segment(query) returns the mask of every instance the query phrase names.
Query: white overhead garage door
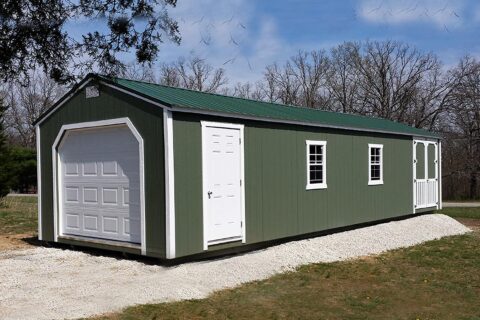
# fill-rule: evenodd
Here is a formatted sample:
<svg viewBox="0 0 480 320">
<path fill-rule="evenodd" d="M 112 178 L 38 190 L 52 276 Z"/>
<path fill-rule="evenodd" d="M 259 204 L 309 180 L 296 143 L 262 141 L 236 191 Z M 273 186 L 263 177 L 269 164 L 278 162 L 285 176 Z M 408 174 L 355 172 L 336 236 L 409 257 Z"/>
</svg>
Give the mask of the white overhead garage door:
<svg viewBox="0 0 480 320">
<path fill-rule="evenodd" d="M 82 236 L 137 243 L 141 243 L 141 235 L 139 155 L 139 143 L 126 125 L 67 131 L 58 149 L 60 160 L 60 188 L 61 222 L 62 234 Z"/>
</svg>

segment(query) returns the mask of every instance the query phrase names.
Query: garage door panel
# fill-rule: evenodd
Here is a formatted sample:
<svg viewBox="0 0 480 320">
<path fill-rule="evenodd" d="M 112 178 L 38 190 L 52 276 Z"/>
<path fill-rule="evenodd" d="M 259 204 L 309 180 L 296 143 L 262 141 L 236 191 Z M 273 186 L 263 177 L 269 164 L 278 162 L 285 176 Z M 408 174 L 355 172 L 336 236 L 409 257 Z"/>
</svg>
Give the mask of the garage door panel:
<svg viewBox="0 0 480 320">
<path fill-rule="evenodd" d="M 63 195 L 63 233 L 68 234 L 122 241 L 140 243 L 140 209 L 139 144 L 128 127 L 119 127 L 69 132 L 65 137 L 59 150 L 61 164 Z"/>
</svg>

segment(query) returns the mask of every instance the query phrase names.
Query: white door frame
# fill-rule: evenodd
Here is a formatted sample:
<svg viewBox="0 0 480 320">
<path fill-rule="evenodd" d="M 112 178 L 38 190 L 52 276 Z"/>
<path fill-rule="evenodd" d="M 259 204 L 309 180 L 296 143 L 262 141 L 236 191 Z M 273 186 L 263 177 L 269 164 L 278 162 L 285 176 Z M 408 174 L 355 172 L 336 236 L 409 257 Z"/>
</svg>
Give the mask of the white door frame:
<svg viewBox="0 0 480 320">
<path fill-rule="evenodd" d="M 203 246 L 204 250 L 208 250 L 209 243 L 207 234 L 208 230 L 207 202 L 208 198 L 207 193 L 208 187 L 206 184 L 205 174 L 207 169 L 206 162 L 207 155 L 205 151 L 206 150 L 205 131 L 207 127 L 221 128 L 234 129 L 239 130 L 240 138 L 240 171 L 241 185 L 240 189 L 241 205 L 241 219 L 242 232 L 241 239 L 227 239 L 223 241 L 216 241 L 210 245 L 241 240 L 243 244 L 246 243 L 246 234 L 245 211 L 245 188 L 244 165 L 244 125 L 242 124 L 223 123 L 219 122 L 201 121 L 202 133 L 202 184 L 203 216 Z"/>
<path fill-rule="evenodd" d="M 100 127 L 120 125 L 126 125 L 137 140 L 139 144 L 139 158 L 140 192 L 140 196 L 141 240 L 141 254 L 146 256 L 145 210 L 144 161 L 144 145 L 142 137 L 129 118 L 115 118 L 117 119 L 112 119 L 97 121 L 86 122 L 63 125 L 60 130 L 52 146 L 53 183 L 54 211 L 54 241 L 58 242 L 58 237 L 63 235 L 61 229 L 62 223 L 63 205 L 61 205 L 63 197 L 61 185 L 62 187 L 61 161 L 58 149 L 63 139 L 64 134 L 69 130 L 78 130 L 85 129 L 87 130 Z"/>
<path fill-rule="evenodd" d="M 441 141 L 432 139 L 422 138 L 414 138 L 413 141 L 413 197 L 413 214 L 418 209 L 428 208 L 434 206 L 426 205 L 428 206 L 423 205 L 417 206 L 417 181 L 419 180 L 430 181 L 435 180 L 435 193 L 436 201 L 435 206 L 437 210 L 442 208 L 441 191 Z M 417 153 L 417 144 L 424 144 L 424 179 L 417 179 Z M 428 171 L 428 149 L 429 145 L 434 145 L 435 150 L 434 155 L 435 155 L 434 162 L 435 174 L 435 178 L 429 179 L 428 176 L 429 172 Z"/>
</svg>

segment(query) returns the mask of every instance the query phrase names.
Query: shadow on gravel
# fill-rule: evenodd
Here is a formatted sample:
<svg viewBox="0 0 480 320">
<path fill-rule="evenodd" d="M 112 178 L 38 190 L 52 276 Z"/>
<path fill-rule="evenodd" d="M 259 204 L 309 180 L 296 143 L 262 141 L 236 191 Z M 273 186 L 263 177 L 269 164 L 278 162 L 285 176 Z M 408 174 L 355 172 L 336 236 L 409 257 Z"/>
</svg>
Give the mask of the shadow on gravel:
<svg viewBox="0 0 480 320">
<path fill-rule="evenodd" d="M 139 262 L 144 264 L 151 265 L 156 265 L 167 266 L 169 265 L 162 260 L 157 258 L 146 257 L 127 253 L 87 247 L 77 246 L 66 244 L 43 241 L 39 240 L 37 236 L 33 236 L 29 237 L 25 237 L 20 240 L 31 246 L 38 247 L 50 248 L 54 248 L 64 250 L 72 250 L 94 256 L 105 257 L 113 258 L 119 260 L 125 260 L 125 259 Z"/>
</svg>

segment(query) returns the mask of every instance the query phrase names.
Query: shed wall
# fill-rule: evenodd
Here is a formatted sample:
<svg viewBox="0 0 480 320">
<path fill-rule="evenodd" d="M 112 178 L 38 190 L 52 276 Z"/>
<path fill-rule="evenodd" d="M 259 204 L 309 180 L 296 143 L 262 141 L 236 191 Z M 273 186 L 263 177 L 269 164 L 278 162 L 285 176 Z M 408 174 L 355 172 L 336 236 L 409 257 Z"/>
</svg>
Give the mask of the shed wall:
<svg viewBox="0 0 480 320">
<path fill-rule="evenodd" d="M 85 99 L 85 90 L 80 90 L 75 96 L 40 124 L 42 194 L 41 195 L 42 228 L 43 240 L 54 241 L 54 220 L 52 150 L 53 143 L 62 126 L 67 124 L 110 119 L 128 117 L 139 132 L 144 141 L 145 199 L 145 219 L 147 255 L 159 257 L 165 257 L 165 202 L 163 118 L 162 109 L 107 87 L 100 86 L 100 97 Z"/>
<path fill-rule="evenodd" d="M 182 113 L 174 113 L 173 118 L 176 224 L 176 253 L 177 257 L 203 252 L 201 124 L 202 120 L 245 124 L 245 137 L 244 141 L 245 155 L 246 239 L 249 244 L 367 222 L 411 214 L 413 209 L 412 152 L 412 138 L 400 136 L 288 125 L 249 121 L 233 121 L 229 119 Z M 315 190 L 306 190 L 306 140 L 327 140 L 327 189 Z M 368 186 L 368 143 L 384 144 L 384 185 Z M 240 242 L 210 247 L 210 250 L 241 245 Z"/>
</svg>

